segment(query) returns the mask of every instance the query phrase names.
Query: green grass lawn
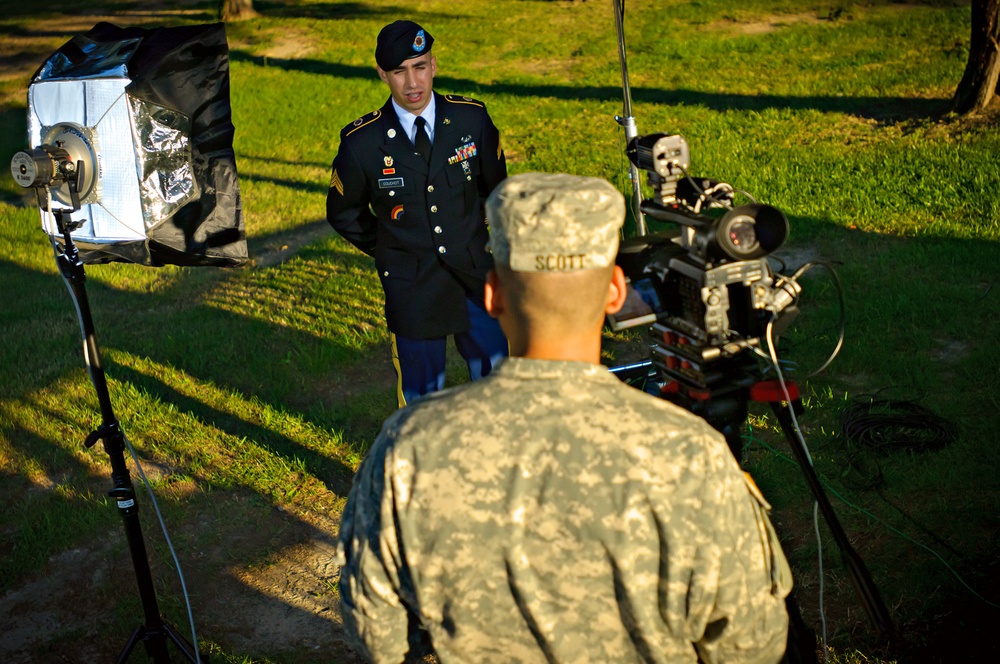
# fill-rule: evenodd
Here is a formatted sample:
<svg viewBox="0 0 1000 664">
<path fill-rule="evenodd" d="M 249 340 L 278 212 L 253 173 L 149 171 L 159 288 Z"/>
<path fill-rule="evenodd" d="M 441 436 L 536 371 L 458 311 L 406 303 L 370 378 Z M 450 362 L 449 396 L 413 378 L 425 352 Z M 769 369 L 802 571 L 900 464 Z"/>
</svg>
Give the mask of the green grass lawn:
<svg viewBox="0 0 1000 664">
<path fill-rule="evenodd" d="M 879 644 L 822 521 L 824 609 L 832 662 L 996 661 L 992 625 L 1000 619 L 1000 485 L 997 481 L 1000 365 L 994 346 L 1000 335 L 997 250 L 1000 239 L 1000 116 L 970 122 L 946 114 L 968 53 L 968 2 L 644 0 L 626 3 L 625 21 L 634 110 L 640 133 L 682 133 L 691 145 L 692 173 L 724 180 L 787 213 L 792 231 L 780 254 L 790 266 L 821 259 L 834 264 L 843 284 L 847 319 L 844 349 L 826 373 L 804 379 L 832 351 L 839 312 L 833 281 L 820 269 L 805 277 L 802 314 L 785 339 L 783 356 L 795 364 L 808 409 L 800 419 L 816 465 L 851 542 L 870 569 L 905 643 Z M 627 192 L 621 85 L 612 4 L 598 1 L 347 2 L 255 1 L 262 18 L 228 26 L 236 156 L 253 265 L 240 270 L 112 265 L 88 267 L 88 290 L 116 412 L 151 480 L 188 579 L 199 637 L 218 662 L 354 661 L 339 640 L 339 611 L 332 573 L 316 572 L 334 538 L 353 471 L 396 403 L 380 291 L 371 263 L 322 223 L 329 171 L 341 126 L 382 104 L 388 94 L 373 70 L 374 37 L 382 25 L 405 15 L 434 34 L 438 91 L 482 98 L 500 129 L 511 172 L 546 171 L 602 176 Z M 5 295 L 0 363 L 0 549 L 0 652 L 18 661 L 104 661 L 113 657 L 142 618 L 121 527 L 112 507 L 107 455 L 81 443 L 101 418 L 83 362 L 76 317 L 32 201 L 6 176 L 0 177 L 0 288 Z M 79 1 L 65 14 L 1 0 L 0 158 L 26 147 L 25 92 L 31 73 L 58 45 L 102 19 L 125 25 L 173 25 L 214 20 L 212 2 Z M 762 406 L 751 414 L 744 464 L 773 503 L 806 620 L 819 632 L 819 567 L 810 493 L 773 420 Z M 914 400 L 955 424 L 957 437 L 942 449 L 909 448 L 883 454 L 858 448 L 843 437 L 840 411 L 871 394 Z M 185 631 L 183 597 L 146 494 L 138 495 L 161 609 Z M 642 345 L 638 334 L 609 336 L 609 364 Z M 23 614 L 54 616 L 19 637 Z M 463 380 L 456 362 L 449 380 Z"/>
</svg>

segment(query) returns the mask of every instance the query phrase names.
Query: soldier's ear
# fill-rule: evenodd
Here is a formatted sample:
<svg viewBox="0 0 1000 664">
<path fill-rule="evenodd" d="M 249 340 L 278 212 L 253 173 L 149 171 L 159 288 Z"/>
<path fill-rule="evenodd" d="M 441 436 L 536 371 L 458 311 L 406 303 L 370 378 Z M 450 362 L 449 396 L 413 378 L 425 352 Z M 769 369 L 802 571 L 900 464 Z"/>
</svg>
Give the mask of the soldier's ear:
<svg viewBox="0 0 1000 664">
<path fill-rule="evenodd" d="M 608 297 L 605 311 L 608 315 L 616 313 L 623 307 L 627 294 L 627 289 L 623 272 L 620 266 L 615 265 L 612 274 L 608 289 Z"/>
<path fill-rule="evenodd" d="M 502 286 L 499 282 L 497 274 L 495 270 L 491 270 L 487 273 L 486 282 L 484 289 L 484 307 L 489 315 L 494 318 L 498 318 L 504 311 L 504 306 Z"/>
<path fill-rule="evenodd" d="M 378 72 L 379 77 L 382 81 L 387 83 L 387 76 L 385 71 L 383 70 L 378 66 L 376 66 L 377 74 Z"/>
</svg>

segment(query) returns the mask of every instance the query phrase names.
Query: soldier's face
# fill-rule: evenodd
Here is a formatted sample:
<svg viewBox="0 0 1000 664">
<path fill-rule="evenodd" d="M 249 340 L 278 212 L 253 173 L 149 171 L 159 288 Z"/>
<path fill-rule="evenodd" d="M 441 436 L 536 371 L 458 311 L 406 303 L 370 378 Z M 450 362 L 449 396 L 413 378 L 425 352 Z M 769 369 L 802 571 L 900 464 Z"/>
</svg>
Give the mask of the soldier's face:
<svg viewBox="0 0 1000 664">
<path fill-rule="evenodd" d="M 406 60 L 398 67 L 390 71 L 385 71 L 377 67 L 380 78 L 388 85 L 392 97 L 401 107 L 414 114 L 418 114 L 426 107 L 430 100 L 432 92 L 432 84 L 436 71 L 436 58 L 430 53 Z"/>
</svg>

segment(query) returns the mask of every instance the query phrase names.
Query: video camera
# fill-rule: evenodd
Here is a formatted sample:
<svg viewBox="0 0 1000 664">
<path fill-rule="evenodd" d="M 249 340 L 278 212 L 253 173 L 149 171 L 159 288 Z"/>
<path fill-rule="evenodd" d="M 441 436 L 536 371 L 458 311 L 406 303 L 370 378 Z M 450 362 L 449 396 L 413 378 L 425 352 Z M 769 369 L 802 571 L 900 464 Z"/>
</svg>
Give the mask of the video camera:
<svg viewBox="0 0 1000 664">
<path fill-rule="evenodd" d="M 794 278 L 774 272 L 767 257 L 784 243 L 788 230 L 788 220 L 778 208 L 753 202 L 733 207 L 734 187 L 721 181 L 694 178 L 689 175 L 690 151 L 684 137 L 659 133 L 633 138 L 625 151 L 634 165 L 646 172 L 655 196 L 641 201 L 640 209 L 647 217 L 679 225 L 678 230 L 641 236 L 622 242 L 617 260 L 628 280 L 628 296 L 622 310 L 608 320 L 614 330 L 649 324 L 650 359 L 658 375 L 646 389 L 683 406 L 720 428 L 737 427 L 746 417 L 747 389 L 761 379 L 751 349 L 758 348 L 771 324 L 772 342 L 795 317 L 801 288 Z M 733 431 L 731 446 L 739 439 Z"/>
</svg>

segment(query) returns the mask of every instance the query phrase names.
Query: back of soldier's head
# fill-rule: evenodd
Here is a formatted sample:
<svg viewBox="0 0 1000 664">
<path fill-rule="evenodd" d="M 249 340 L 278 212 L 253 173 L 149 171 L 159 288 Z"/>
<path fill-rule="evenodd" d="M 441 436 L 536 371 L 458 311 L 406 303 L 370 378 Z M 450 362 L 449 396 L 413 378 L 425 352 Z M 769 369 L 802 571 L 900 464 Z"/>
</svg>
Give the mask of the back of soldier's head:
<svg viewBox="0 0 1000 664">
<path fill-rule="evenodd" d="M 508 305 L 514 308 L 522 322 L 562 327 L 588 323 L 603 316 L 604 300 L 618 248 L 620 231 L 625 215 L 624 198 L 614 187 L 603 179 L 562 174 L 528 173 L 509 177 L 493 191 L 486 202 L 487 217 L 490 223 L 490 245 L 498 275 L 507 293 Z"/>
</svg>

